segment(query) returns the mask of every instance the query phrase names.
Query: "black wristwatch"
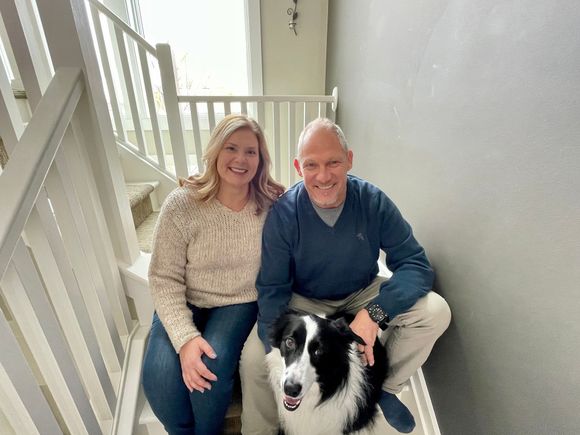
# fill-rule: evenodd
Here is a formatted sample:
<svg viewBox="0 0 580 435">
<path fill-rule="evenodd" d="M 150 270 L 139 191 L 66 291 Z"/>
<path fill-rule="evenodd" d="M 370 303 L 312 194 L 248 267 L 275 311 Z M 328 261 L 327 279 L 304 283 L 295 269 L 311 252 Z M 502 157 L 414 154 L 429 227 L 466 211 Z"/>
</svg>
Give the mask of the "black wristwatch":
<svg viewBox="0 0 580 435">
<path fill-rule="evenodd" d="M 381 329 L 384 330 L 388 327 L 388 323 L 389 319 L 387 314 L 378 304 L 371 302 L 365 307 L 368 312 L 370 317 L 374 322 L 378 324 Z"/>
</svg>

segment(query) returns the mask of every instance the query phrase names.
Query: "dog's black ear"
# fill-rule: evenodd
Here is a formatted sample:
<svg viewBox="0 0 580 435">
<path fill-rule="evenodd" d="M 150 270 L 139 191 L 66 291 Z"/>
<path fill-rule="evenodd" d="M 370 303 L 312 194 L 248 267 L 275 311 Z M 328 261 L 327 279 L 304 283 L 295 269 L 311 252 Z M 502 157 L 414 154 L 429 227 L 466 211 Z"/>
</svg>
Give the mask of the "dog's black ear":
<svg viewBox="0 0 580 435">
<path fill-rule="evenodd" d="M 281 344 L 284 327 L 284 325 L 281 321 L 283 316 L 280 316 L 271 326 L 269 332 L 269 341 L 271 346 L 279 349 Z"/>
<path fill-rule="evenodd" d="M 281 343 L 283 338 L 284 331 L 291 317 L 298 315 L 298 312 L 291 309 L 286 309 L 275 321 L 272 325 L 269 332 L 269 340 L 271 345 L 276 348 L 280 348 Z"/>
<path fill-rule="evenodd" d="M 357 343 L 362 345 L 366 345 L 365 344 L 364 340 L 359 336 L 353 332 L 349 325 L 343 317 L 336 319 L 331 322 L 334 327 L 338 330 L 340 334 Z"/>
</svg>

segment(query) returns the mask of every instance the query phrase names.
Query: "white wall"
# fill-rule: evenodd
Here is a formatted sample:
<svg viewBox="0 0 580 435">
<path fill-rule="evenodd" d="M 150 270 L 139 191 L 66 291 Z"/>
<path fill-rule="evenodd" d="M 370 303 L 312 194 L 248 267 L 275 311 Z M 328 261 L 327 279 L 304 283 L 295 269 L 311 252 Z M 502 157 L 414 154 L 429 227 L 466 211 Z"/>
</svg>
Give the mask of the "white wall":
<svg viewBox="0 0 580 435">
<path fill-rule="evenodd" d="M 354 172 L 377 183 L 394 199 L 415 229 L 419 240 L 424 244 L 437 273 L 436 289 L 448 299 L 454 315 L 452 326 L 437 345 L 424 370 L 443 434 L 580 434 L 580 301 L 580 74 L 580 3 L 574 1 L 419 0 L 411 2 L 398 2 L 334 0 L 330 2 L 327 90 L 338 84 L 341 93 L 338 118 L 355 152 Z"/>
<path fill-rule="evenodd" d="M 296 30 L 297 36 L 289 29 L 288 24 L 290 17 L 286 11 L 295 4 L 289 0 L 261 0 L 262 52 L 264 93 L 272 95 L 283 95 L 287 94 L 296 95 L 310 94 L 321 95 L 325 90 L 327 25 L 328 0 L 299 0 L 297 8 L 298 14 Z"/>
</svg>

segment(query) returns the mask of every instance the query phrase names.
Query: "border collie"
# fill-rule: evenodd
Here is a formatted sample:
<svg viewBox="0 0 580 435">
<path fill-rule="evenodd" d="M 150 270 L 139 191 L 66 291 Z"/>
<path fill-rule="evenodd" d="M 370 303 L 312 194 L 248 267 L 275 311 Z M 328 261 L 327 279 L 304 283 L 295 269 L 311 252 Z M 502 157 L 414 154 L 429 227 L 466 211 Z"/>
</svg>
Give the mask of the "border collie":
<svg viewBox="0 0 580 435">
<path fill-rule="evenodd" d="M 271 331 L 272 350 L 267 357 L 271 383 L 277 397 L 278 409 L 284 432 L 289 435 L 342 434 L 352 434 L 371 427 L 374 423 L 382 385 L 387 373 L 387 354 L 377 337 L 374 348 L 375 363 L 372 367 L 363 365 L 357 344 L 364 344 L 363 340 L 350 329 L 344 318 L 331 320 L 312 315 L 301 315 L 292 311 L 281 316 L 275 323 Z"/>
</svg>

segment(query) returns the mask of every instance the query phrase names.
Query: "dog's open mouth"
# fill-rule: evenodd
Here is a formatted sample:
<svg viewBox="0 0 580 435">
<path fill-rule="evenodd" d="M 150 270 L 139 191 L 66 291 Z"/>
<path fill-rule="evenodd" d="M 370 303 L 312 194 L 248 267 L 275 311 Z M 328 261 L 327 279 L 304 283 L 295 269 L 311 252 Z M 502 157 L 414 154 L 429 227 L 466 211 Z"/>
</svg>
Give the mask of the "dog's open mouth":
<svg viewBox="0 0 580 435">
<path fill-rule="evenodd" d="M 301 399 L 293 398 L 289 396 L 285 395 L 284 395 L 283 399 L 283 403 L 286 410 L 291 411 L 295 411 L 299 406 L 301 402 Z"/>
</svg>

